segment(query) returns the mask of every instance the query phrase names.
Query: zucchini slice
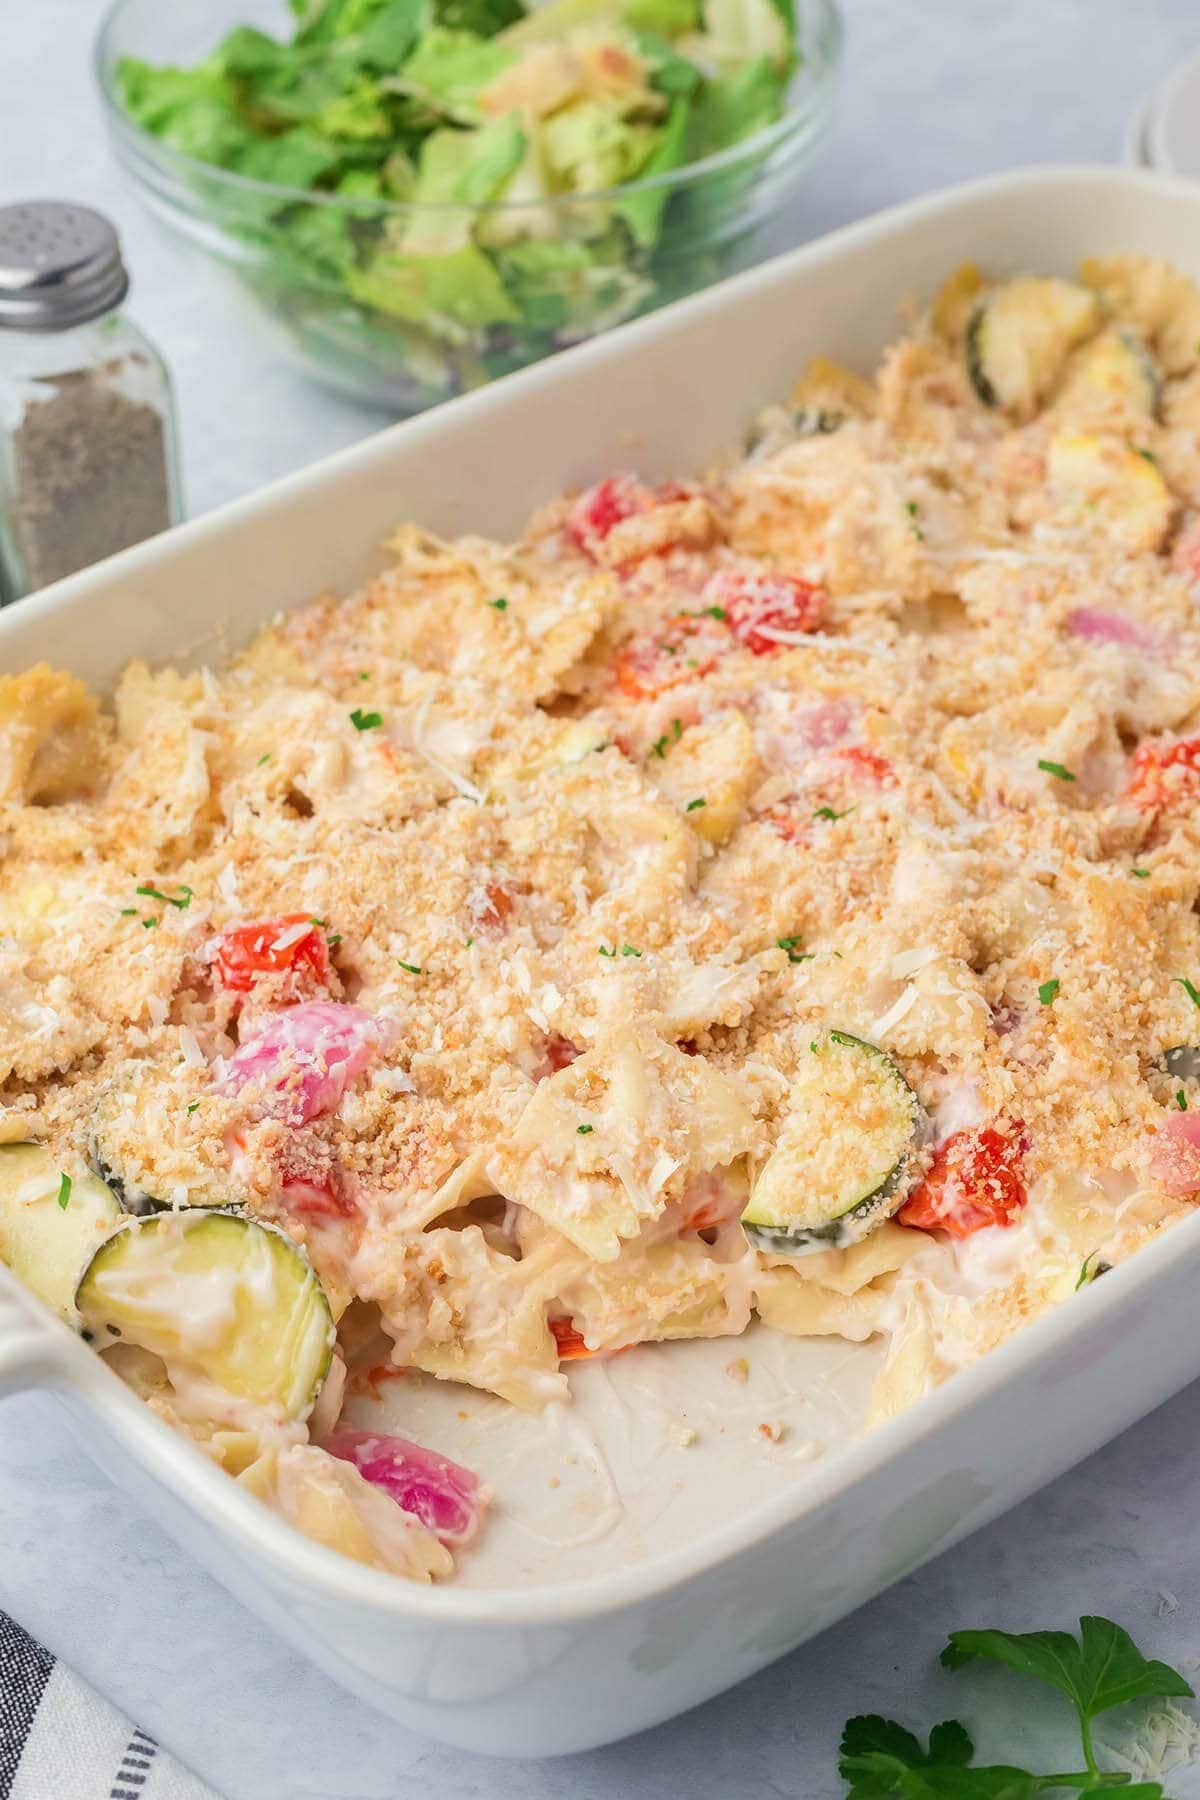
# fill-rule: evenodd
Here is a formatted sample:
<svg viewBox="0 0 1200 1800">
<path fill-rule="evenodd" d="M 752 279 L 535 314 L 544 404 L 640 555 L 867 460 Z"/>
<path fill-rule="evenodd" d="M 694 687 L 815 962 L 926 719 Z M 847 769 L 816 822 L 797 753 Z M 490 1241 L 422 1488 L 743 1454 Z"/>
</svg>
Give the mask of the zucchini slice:
<svg viewBox="0 0 1200 1800">
<path fill-rule="evenodd" d="M 118 1226 L 124 1215 L 115 1195 L 90 1173 L 66 1173 L 44 1145 L 29 1142 L 0 1145 L 0 1259 L 32 1293 L 68 1323 L 77 1324 L 74 1296 L 81 1272 L 91 1259 L 99 1242 Z"/>
<path fill-rule="evenodd" d="M 792 1086 L 789 1109 L 777 1145 L 757 1177 L 741 1222 L 754 1247 L 774 1253 L 798 1254 L 848 1246 L 866 1236 L 900 1207 L 916 1177 L 927 1126 L 920 1102 L 891 1058 L 880 1048 L 836 1029 L 814 1043 Z"/>
<path fill-rule="evenodd" d="M 1046 483 L 1056 522 L 1090 533 L 1099 529 L 1124 551 L 1132 555 L 1157 550 L 1168 533 L 1176 502 L 1156 465 L 1131 448 L 1115 433 L 1068 430 L 1054 433 L 1046 450 Z"/>
<path fill-rule="evenodd" d="M 1152 420 L 1158 416 L 1162 394 L 1162 380 L 1155 360 L 1141 336 L 1127 327 L 1110 327 L 1099 333 L 1073 357 L 1055 404 L 1064 411 L 1089 414 L 1114 408 Z"/>
<path fill-rule="evenodd" d="M 968 374 L 977 395 L 986 405 L 1003 409 L 1019 419 L 1030 419 L 1056 382 L 1068 353 L 1096 330 L 1101 319 L 1098 298 L 1085 287 L 1057 278 L 1023 277 L 1005 283 L 984 296 L 971 315 L 965 335 L 965 352 Z"/>
<path fill-rule="evenodd" d="M 119 1066 L 94 1103 L 90 1119 L 89 1158 L 100 1177 L 115 1191 L 127 1211 L 137 1214 L 171 1208 L 178 1197 L 188 1207 L 233 1207 L 242 1200 L 227 1169 L 214 1170 L 200 1153 L 186 1108 L 186 1094 L 153 1064 L 131 1060 Z"/>
<path fill-rule="evenodd" d="M 303 1251 L 279 1230 L 240 1214 L 191 1209 L 131 1219 L 101 1246 L 85 1269 L 75 1297 L 80 1319 L 96 1333 L 100 1349 L 116 1341 L 132 1343 L 161 1357 L 176 1386 L 199 1379 L 239 1401 L 246 1401 L 288 1421 L 306 1417 L 329 1369 L 335 1333 L 327 1299 Z"/>
</svg>

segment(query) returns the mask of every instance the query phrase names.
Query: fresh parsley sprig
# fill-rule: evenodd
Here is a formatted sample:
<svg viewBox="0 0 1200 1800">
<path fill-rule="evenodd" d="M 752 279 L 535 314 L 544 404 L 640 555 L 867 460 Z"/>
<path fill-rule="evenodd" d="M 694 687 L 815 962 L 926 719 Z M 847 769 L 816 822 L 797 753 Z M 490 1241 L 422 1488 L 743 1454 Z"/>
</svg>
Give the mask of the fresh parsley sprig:
<svg viewBox="0 0 1200 1800">
<path fill-rule="evenodd" d="M 1045 1683 L 1069 1699 L 1077 1714 L 1085 1769 L 1038 1775 L 1011 1765 L 975 1766 L 973 1741 L 961 1723 L 951 1719 L 932 1728 L 926 1749 L 914 1734 L 898 1723 L 875 1715 L 854 1717 L 845 1724 L 838 1770 L 848 1785 L 847 1800 L 1029 1800 L 1057 1789 L 1086 1794 L 1118 1789 L 1123 1800 L 1166 1800 L 1160 1782 L 1131 1782 L 1129 1774 L 1102 1771 L 1096 1757 L 1091 1730 L 1093 1719 L 1112 1708 L 1143 1697 L 1193 1697 L 1193 1690 L 1178 1672 L 1163 1663 L 1146 1659 L 1124 1630 L 1107 1619 L 1087 1615 L 1081 1619 L 1079 1639 L 1065 1632 L 1008 1633 L 997 1629 L 953 1631 L 940 1661 L 956 1671 L 975 1659 L 994 1661 Z"/>
</svg>

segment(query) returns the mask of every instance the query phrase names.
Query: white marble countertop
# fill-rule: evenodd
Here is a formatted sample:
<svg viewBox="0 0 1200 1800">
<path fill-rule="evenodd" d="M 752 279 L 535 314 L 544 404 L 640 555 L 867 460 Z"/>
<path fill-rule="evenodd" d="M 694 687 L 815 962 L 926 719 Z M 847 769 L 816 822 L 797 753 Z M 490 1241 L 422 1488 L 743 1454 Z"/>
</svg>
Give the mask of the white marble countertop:
<svg viewBox="0 0 1200 1800">
<path fill-rule="evenodd" d="M 1200 1658 L 1200 1512 L 1196 1499 L 1199 1384 L 1084 1465 L 821 1638 L 695 1715 L 604 1751 L 548 1764 L 503 1763 L 420 1742 L 341 1693 L 284 1647 L 126 1506 L 77 1450 L 53 1401 L 25 1395 L 0 1406 L 0 1603 L 230 1800 L 538 1800 L 724 1800 L 727 1795 L 840 1800 L 835 1745 L 844 1718 L 877 1709 L 925 1726 L 954 1712 L 980 1726 L 980 1750 L 990 1759 L 1023 1761 L 1038 1737 L 1059 1757 L 1069 1741 L 1015 1679 L 940 1673 L 935 1659 L 949 1628 L 996 1623 L 1014 1629 L 1069 1625 L 1081 1611 L 1102 1611 L 1124 1622 L 1149 1651 L 1174 1662 Z M 1134 104 L 1200 37 L 1195 0 L 972 0 L 848 0 L 849 54 L 839 125 L 825 158 L 774 237 L 780 248 L 894 201 L 978 173 L 1033 161 L 1116 160 Z M 96 203 L 118 221 L 135 279 L 132 309 L 167 355 L 178 381 L 189 506 L 199 512 L 354 440 L 382 422 L 379 416 L 305 383 L 265 354 L 222 289 L 142 212 L 115 174 L 105 147 L 87 64 L 99 0 L 14 1 L 6 10 L 0 68 L 0 201 L 44 195 Z M 1172 1800 L 1200 1796 L 1200 1768 L 1171 1779 Z"/>
</svg>

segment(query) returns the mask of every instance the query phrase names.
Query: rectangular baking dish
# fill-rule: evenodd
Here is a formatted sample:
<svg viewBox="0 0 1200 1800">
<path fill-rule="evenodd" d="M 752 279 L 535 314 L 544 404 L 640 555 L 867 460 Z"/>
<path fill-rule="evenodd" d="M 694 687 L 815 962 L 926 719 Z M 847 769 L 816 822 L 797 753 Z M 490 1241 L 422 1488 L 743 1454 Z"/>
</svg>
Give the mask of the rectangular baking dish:
<svg viewBox="0 0 1200 1800">
<path fill-rule="evenodd" d="M 487 1549 L 447 1588 L 419 1588 L 354 1564 L 294 1534 L 154 1418 L 91 1353 L 0 1270 L 0 1393 L 38 1385 L 58 1393 L 90 1455 L 215 1577 L 341 1685 L 415 1729 L 477 1751 L 520 1755 L 576 1752 L 662 1721 L 752 1674 L 1082 1458 L 1200 1373 L 1200 1339 L 1192 1328 L 1200 1251 L 1200 1217 L 1189 1220 L 905 1413 L 861 1438 L 853 1423 L 877 1350 L 823 1341 L 752 1340 L 755 1383 L 736 1405 L 721 1367 L 742 1345 L 672 1345 L 579 1372 L 577 1413 L 505 1424 L 498 1401 L 425 1382 L 370 1416 L 495 1472 L 499 1502 Z M 1082 255 L 1130 249 L 1168 257 L 1200 277 L 1200 188 L 1145 174 L 1097 168 L 1011 173 L 901 206 L 515 378 L 407 423 L 0 614 L 0 666 L 16 670 L 43 656 L 106 688 L 128 657 L 181 660 L 220 656 L 276 610 L 362 579 L 376 545 L 398 521 L 509 534 L 546 497 L 621 467 L 655 477 L 697 468 L 738 441 L 759 405 L 783 394 L 808 356 L 823 351 L 866 368 L 897 327 L 900 305 L 968 256 L 996 271 L 1070 272 Z M 540 1543 L 525 1530 L 559 1491 L 558 1466 L 588 1475 L 580 1491 L 554 1503 L 578 1514 L 571 1531 Z M 797 1425 L 780 1456 L 744 1454 L 754 1417 L 791 1408 Z M 702 1422 L 692 1444 L 668 1429 L 679 1418 Z"/>
</svg>

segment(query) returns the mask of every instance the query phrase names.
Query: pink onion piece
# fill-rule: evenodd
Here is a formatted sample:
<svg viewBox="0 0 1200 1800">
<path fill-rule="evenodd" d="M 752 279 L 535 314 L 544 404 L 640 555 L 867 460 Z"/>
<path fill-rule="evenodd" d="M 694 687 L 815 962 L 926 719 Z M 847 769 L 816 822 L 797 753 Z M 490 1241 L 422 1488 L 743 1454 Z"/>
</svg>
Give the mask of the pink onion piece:
<svg viewBox="0 0 1200 1800">
<path fill-rule="evenodd" d="M 857 732 L 860 710 L 858 702 L 851 698 L 838 696 L 808 703 L 798 707 L 791 720 L 791 734 L 797 748 L 809 753 L 823 751 L 844 746 Z"/>
<path fill-rule="evenodd" d="M 1160 1123 L 1155 1132 L 1151 1160 L 1152 1172 L 1168 1191 L 1174 1193 L 1188 1193 L 1200 1190 L 1200 1112 L 1174 1112 Z"/>
<path fill-rule="evenodd" d="M 1155 636 L 1135 621 L 1119 614 L 1096 607 L 1085 606 L 1073 609 L 1067 616 L 1066 625 L 1074 636 L 1093 642 L 1111 644 L 1149 651 L 1158 648 Z"/>
<path fill-rule="evenodd" d="M 262 1083 L 264 1111 L 292 1125 L 301 1125 L 335 1109 L 350 1082 L 367 1066 L 384 1037 L 379 1020 L 363 1009 L 338 1002 L 312 1002 L 293 1006 L 272 1016 L 241 1044 L 230 1060 L 225 1081 L 235 1093 L 252 1083 Z"/>
<path fill-rule="evenodd" d="M 385 1491 L 401 1508 L 413 1515 L 447 1547 L 456 1550 L 468 1545 L 479 1533 L 491 1493 L 472 1471 L 410 1441 L 397 1437 L 363 1430 L 343 1429 L 326 1438 L 321 1447 L 331 1454 L 355 1465 L 366 1480 Z"/>
</svg>

